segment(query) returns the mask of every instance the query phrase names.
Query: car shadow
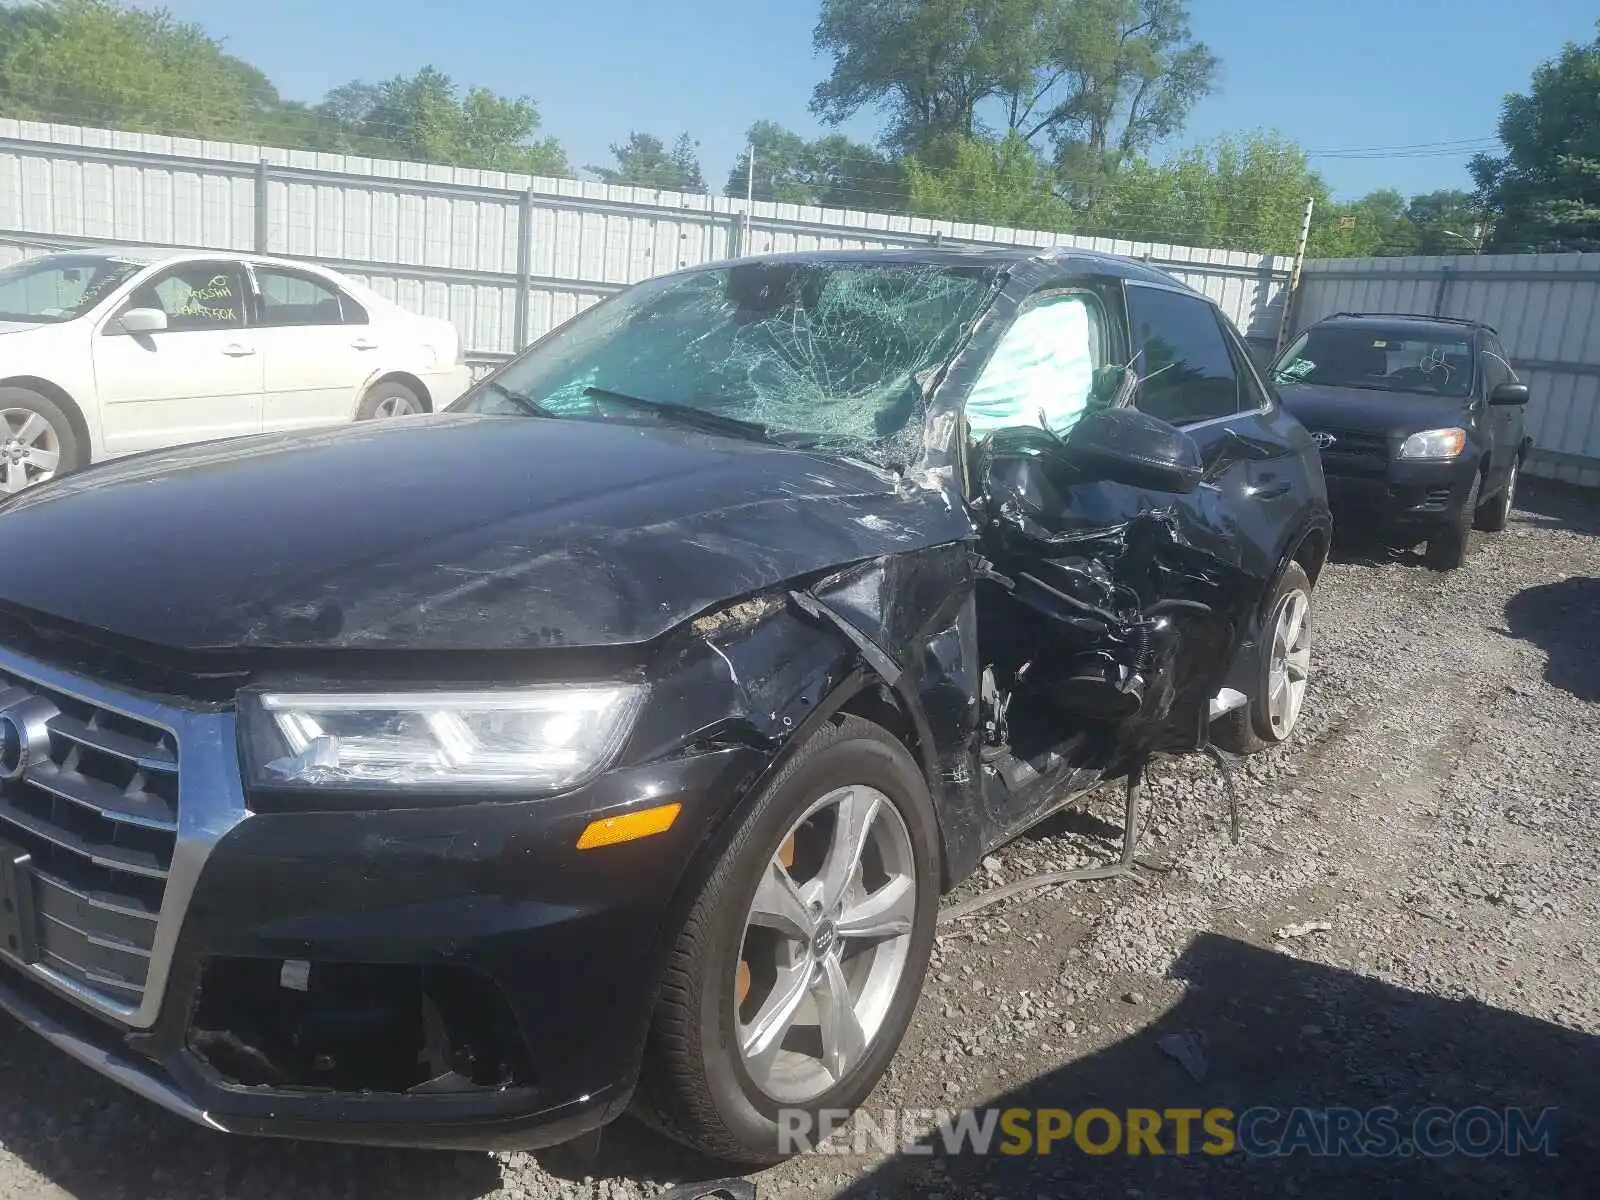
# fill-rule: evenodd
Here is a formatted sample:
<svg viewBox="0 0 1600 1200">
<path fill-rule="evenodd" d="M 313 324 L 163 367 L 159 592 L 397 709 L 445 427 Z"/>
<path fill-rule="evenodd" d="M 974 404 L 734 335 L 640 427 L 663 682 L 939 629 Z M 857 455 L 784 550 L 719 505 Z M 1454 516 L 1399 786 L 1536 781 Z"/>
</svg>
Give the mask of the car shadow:
<svg viewBox="0 0 1600 1200">
<path fill-rule="evenodd" d="M 989 1154 L 949 1153 L 938 1131 L 837 1193 L 846 1200 L 880 1200 L 898 1196 L 995 1197 L 1311 1196 L 1355 1200 L 1409 1196 L 1581 1197 L 1594 1195 L 1593 1154 L 1600 1146 L 1600 1039 L 1476 1002 L 1426 994 L 1208 933 L 1195 938 L 1172 971 L 1187 984 L 1182 1000 L 1151 1023 L 1106 1049 L 1065 1065 L 988 1101 L 986 1107 L 1111 1111 L 1227 1108 L 1235 1114 L 1268 1105 L 1283 1115 L 1251 1126 L 1267 1145 L 1288 1130 L 1293 1109 L 1397 1109 L 1396 1131 L 1408 1144 L 1415 1120 L 1432 1107 L 1524 1111 L 1533 1130 L 1549 1108 L 1552 1140 L 1522 1155 L 1468 1153 L 1316 1156 L 1304 1148 L 1286 1156 L 1200 1151 L 1210 1139 L 1195 1119 L 1190 1154 L 1179 1154 L 1171 1122 L 1157 1136 L 1165 1154 L 1112 1152 L 1088 1154 L 1068 1137 L 1047 1155 L 994 1153 L 1006 1136 L 999 1132 Z M 1203 1047 L 1203 1076 L 1196 1080 L 1161 1044 L 1173 1036 Z M 1328 1126 L 1318 1116 L 1295 1119 L 1308 1147 L 1323 1144 Z M 1105 1146 L 1109 1127 L 1099 1118 L 1089 1126 L 1089 1146 Z M 1482 1138 L 1493 1127 L 1477 1119 L 1466 1138 Z M 1449 1135 L 1450 1121 L 1426 1123 L 1428 1133 Z"/>
<path fill-rule="evenodd" d="M 1537 646 L 1546 653 L 1545 678 L 1549 683 L 1591 703 L 1600 702 L 1600 640 L 1595 637 L 1600 625 L 1600 579 L 1576 576 L 1561 581 L 1526 588 L 1512 597 L 1504 609 L 1508 634 Z"/>
<path fill-rule="evenodd" d="M 1580 488 L 1570 484 L 1525 475 L 1518 483 L 1514 519 L 1527 524 L 1565 529 L 1593 537 L 1600 537 L 1600 491 Z"/>
</svg>

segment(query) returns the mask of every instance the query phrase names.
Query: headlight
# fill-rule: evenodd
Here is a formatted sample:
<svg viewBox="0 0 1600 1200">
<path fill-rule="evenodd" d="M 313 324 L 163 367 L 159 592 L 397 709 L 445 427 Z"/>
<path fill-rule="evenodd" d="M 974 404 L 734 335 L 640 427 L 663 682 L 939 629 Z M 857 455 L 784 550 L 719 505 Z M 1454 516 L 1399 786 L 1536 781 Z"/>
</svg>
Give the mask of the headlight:
<svg viewBox="0 0 1600 1200">
<path fill-rule="evenodd" d="M 1433 459 L 1445 459 L 1457 457 L 1465 447 L 1466 431 L 1460 428 L 1446 428 L 1419 432 L 1407 437 L 1400 450 L 1400 458 Z"/>
<path fill-rule="evenodd" d="M 383 693 L 317 693 L 261 692 L 240 697 L 251 781 L 263 787 L 432 790 L 472 789 L 547 793 L 577 786 L 605 769 L 621 748 L 642 703 L 645 689 L 637 684 L 599 686 L 549 686 L 517 690 Z"/>
</svg>

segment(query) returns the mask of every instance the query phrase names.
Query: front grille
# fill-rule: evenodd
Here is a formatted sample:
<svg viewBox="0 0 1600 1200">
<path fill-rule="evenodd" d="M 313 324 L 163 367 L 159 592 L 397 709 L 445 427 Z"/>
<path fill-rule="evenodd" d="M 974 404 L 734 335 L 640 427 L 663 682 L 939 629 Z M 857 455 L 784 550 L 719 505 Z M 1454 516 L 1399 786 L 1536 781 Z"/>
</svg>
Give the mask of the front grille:
<svg viewBox="0 0 1600 1200">
<path fill-rule="evenodd" d="M 0 839 L 27 855 L 26 868 L 13 873 L 13 886 L 27 891 L 15 904 L 22 945 L 6 947 L 13 956 L 37 962 L 119 1007 L 135 1008 L 143 997 L 167 878 L 177 837 L 178 797 L 178 753 L 175 737 L 164 729 L 0 670 L 0 710 L 27 702 L 44 719 L 48 745 L 36 745 L 18 777 L 0 782 Z M 0 756 L 6 767 L 17 761 L 13 743 Z M 14 744 L 15 726 L 4 726 Z"/>
<path fill-rule="evenodd" d="M 1319 450 L 1325 474 L 1355 476 L 1383 476 L 1389 461 L 1389 441 L 1381 435 L 1333 430 L 1316 430 L 1334 437 L 1332 444 Z"/>
</svg>

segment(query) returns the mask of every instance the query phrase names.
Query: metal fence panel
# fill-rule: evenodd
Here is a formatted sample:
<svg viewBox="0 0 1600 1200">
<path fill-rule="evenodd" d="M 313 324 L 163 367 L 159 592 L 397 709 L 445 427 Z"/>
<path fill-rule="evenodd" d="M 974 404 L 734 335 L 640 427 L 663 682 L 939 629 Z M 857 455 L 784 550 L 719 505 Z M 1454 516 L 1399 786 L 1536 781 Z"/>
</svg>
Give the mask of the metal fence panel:
<svg viewBox="0 0 1600 1200">
<path fill-rule="evenodd" d="M 802 206 L 737 200 L 490 171 L 0 119 L 0 261 L 11 261 L 31 243 L 94 245 L 117 243 L 254 251 L 313 260 L 361 279 L 404 305 L 455 321 L 471 354 L 485 362 L 505 356 L 611 292 L 655 274 L 746 253 L 923 246 L 930 244 L 1085 247 L 1143 258 L 1215 298 L 1251 339 L 1271 339 L 1289 266 L 1287 257 L 1078 237 L 903 216 Z"/>
<path fill-rule="evenodd" d="M 1336 311 L 1401 312 L 1475 318 L 1495 326 L 1520 376 L 1529 382 L 1532 393 L 1526 420 L 1537 447 L 1528 467 L 1535 474 L 1600 488 L 1600 253 L 1486 256 L 1427 256 L 1363 260 L 1328 260 L 1307 262 L 1292 314 L 1297 331 Z"/>
</svg>

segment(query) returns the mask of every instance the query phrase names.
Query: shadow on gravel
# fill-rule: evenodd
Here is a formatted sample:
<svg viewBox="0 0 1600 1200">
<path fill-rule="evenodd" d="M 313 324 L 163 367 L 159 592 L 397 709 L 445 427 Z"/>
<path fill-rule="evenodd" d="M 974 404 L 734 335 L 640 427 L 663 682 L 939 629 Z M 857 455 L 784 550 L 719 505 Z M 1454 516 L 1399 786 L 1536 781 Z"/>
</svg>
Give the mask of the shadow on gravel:
<svg viewBox="0 0 1600 1200">
<path fill-rule="evenodd" d="M 1046 1156 L 946 1155 L 940 1133 L 921 1144 L 937 1147 L 938 1158 L 903 1154 L 838 1194 L 847 1200 L 886 1200 L 890 1197 L 1087 1197 L 1298 1196 L 1372 1200 L 1376 1197 L 1593 1197 L 1595 1152 L 1600 1151 L 1600 1039 L 1480 1004 L 1425 995 L 1215 935 L 1201 935 L 1173 969 L 1192 986 L 1183 1001 L 1146 1028 L 1100 1053 L 1064 1066 L 990 1102 L 997 1107 L 1129 1110 L 1274 1108 L 1283 1116 L 1253 1125 L 1263 1144 L 1274 1144 L 1294 1126 L 1289 1114 L 1295 1108 L 1397 1109 L 1396 1137 L 1409 1141 L 1416 1119 L 1433 1105 L 1461 1111 L 1478 1105 L 1498 1115 L 1520 1106 L 1535 1126 L 1545 1109 L 1555 1107 L 1553 1147 L 1559 1155 L 1319 1156 L 1178 1155 L 1171 1122 L 1158 1133 L 1166 1155 L 1086 1154 L 1069 1137 Z M 1163 1036 L 1199 1030 L 1208 1037 L 1207 1071 L 1200 1083 L 1157 1047 Z M 1299 1121 L 1308 1146 L 1325 1141 L 1327 1125 Z M 1106 1142 L 1107 1125 L 1091 1121 L 1091 1145 Z M 1467 1139 L 1482 1138 L 1491 1127 L 1477 1120 L 1466 1131 Z M 1197 1149 L 1209 1139 L 1197 1118 L 1192 1145 Z M 1425 1128 L 1448 1138 L 1449 1120 Z"/>
<path fill-rule="evenodd" d="M 318 1200 L 345 1197 L 378 1200 L 474 1200 L 497 1193 L 504 1183 L 500 1159 L 483 1152 L 414 1151 L 237 1137 L 208 1132 L 128 1094 L 60 1053 L 8 1016 L 0 1012 L 0 1145 L 76 1200 L 145 1200 L 146 1196 L 190 1200 Z M 682 1183 L 724 1178 L 728 1170 L 624 1117 L 594 1138 L 536 1153 L 539 1167 L 558 1179 L 645 1179 Z"/>
<path fill-rule="evenodd" d="M 1527 588 L 1515 595 L 1506 605 L 1505 613 L 1509 634 L 1539 647 L 1547 654 L 1546 681 L 1587 702 L 1600 702 L 1600 638 L 1595 637 L 1600 625 L 1600 578 L 1574 577 L 1557 582 Z"/>
<path fill-rule="evenodd" d="M 474 1200 L 500 1187 L 499 1161 L 487 1154 L 398 1151 L 228 1137 L 203 1130 L 127 1094 L 71 1060 L 8 1017 L 0 1013 L 0 1145 L 76 1200 L 143 1200 L 148 1196 L 186 1199 L 380 1197 L 384 1200 Z M 33 1194 L 20 1185 L 7 1195 Z"/>
<path fill-rule="evenodd" d="M 1518 484 L 1515 519 L 1520 522 L 1545 527 L 1563 528 L 1591 536 L 1600 537 L 1600 492 L 1537 477 L 1525 476 Z"/>
</svg>

